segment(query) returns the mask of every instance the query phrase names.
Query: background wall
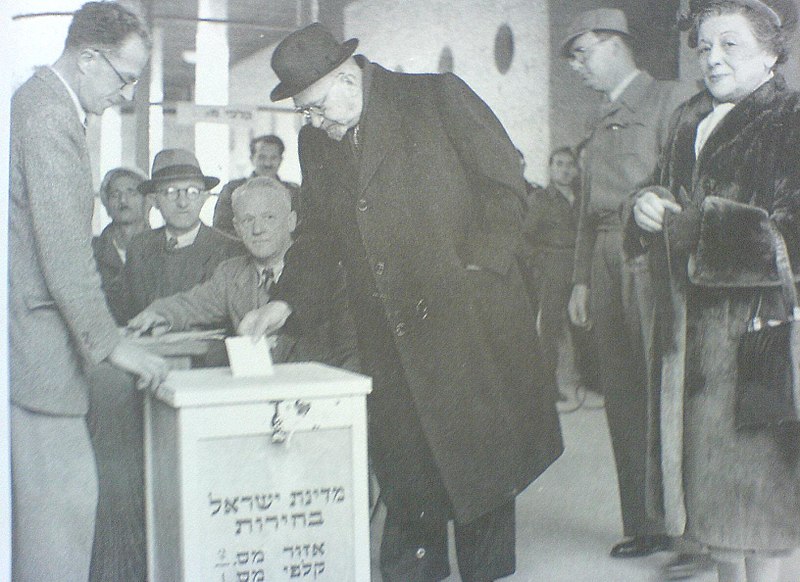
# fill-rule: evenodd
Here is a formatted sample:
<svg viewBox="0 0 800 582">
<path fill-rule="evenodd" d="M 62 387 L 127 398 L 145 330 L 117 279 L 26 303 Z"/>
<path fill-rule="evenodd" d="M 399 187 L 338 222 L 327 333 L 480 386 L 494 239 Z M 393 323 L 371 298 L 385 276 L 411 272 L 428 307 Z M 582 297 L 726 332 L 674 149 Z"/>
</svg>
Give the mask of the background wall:
<svg viewBox="0 0 800 582">
<path fill-rule="evenodd" d="M 525 155 L 528 165 L 527 174 L 530 180 L 540 182 L 546 180 L 546 163 L 550 147 L 549 114 L 549 56 L 546 50 L 549 24 L 547 3 L 527 0 L 474 0 L 456 3 L 443 0 L 409 0 L 399 3 L 394 0 L 362 0 L 351 3 L 345 10 L 344 27 L 345 37 L 357 37 L 361 40 L 358 51 L 387 68 L 413 73 L 439 71 L 442 52 L 447 46 L 452 54 L 452 71 L 464 79 L 490 106 L 506 128 L 512 140 Z M 505 24 L 511 29 L 513 41 L 513 56 L 507 72 L 501 74 L 495 63 L 495 39 L 499 28 Z"/>
</svg>

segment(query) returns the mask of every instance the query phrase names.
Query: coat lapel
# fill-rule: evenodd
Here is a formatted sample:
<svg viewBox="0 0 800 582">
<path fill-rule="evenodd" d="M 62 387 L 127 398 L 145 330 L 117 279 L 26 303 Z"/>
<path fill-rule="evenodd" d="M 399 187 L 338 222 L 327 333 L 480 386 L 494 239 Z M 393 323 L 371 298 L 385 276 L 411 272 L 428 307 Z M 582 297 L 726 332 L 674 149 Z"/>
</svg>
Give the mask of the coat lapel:
<svg viewBox="0 0 800 582">
<path fill-rule="evenodd" d="M 764 114 L 764 108 L 765 104 L 773 101 L 777 92 L 785 89 L 785 82 L 779 74 L 774 77 L 741 101 L 722 119 L 709 136 L 697 160 L 696 172 L 700 172 L 705 165 L 713 165 L 715 157 L 737 141 L 737 136 L 741 134 L 746 126 L 753 123 L 760 123 L 760 116 Z"/>
<path fill-rule="evenodd" d="M 696 177 L 697 167 L 695 155 L 695 143 L 698 124 L 712 111 L 712 102 L 710 96 L 706 93 L 701 93 L 697 100 L 692 102 L 683 110 L 670 151 L 670 190 L 677 196 L 681 185 L 690 193 L 693 189 L 693 185 L 697 182 Z M 690 176 L 692 181 L 684 183 L 680 181 L 684 176 L 688 180 Z"/>
<path fill-rule="evenodd" d="M 376 65 L 367 65 L 374 67 L 364 118 L 363 126 L 361 130 L 361 148 L 363 153 L 359 170 L 359 194 L 364 192 L 384 159 L 398 144 L 398 138 L 401 118 L 396 105 L 385 83 L 384 70 Z"/>
</svg>

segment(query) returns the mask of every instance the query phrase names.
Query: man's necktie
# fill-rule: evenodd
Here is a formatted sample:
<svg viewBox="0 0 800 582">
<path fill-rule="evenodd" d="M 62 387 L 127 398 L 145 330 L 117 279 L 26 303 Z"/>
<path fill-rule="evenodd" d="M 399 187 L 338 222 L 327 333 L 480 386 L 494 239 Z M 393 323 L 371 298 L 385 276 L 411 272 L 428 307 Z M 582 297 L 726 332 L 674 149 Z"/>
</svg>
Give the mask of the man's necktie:
<svg viewBox="0 0 800 582">
<path fill-rule="evenodd" d="M 260 268 L 259 271 L 259 277 L 257 287 L 262 288 L 268 291 L 272 285 L 274 277 L 272 268 Z"/>
<path fill-rule="evenodd" d="M 166 247 L 168 251 L 171 251 L 176 249 L 178 244 L 178 242 L 177 238 L 173 237 L 169 236 L 171 237 L 167 237 Z"/>
</svg>

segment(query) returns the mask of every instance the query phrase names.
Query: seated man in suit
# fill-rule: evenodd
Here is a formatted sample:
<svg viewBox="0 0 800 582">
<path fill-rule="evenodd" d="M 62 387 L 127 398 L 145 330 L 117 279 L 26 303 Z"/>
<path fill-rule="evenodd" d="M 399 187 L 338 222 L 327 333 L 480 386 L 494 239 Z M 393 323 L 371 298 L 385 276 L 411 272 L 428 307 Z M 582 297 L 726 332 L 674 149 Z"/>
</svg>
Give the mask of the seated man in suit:
<svg viewBox="0 0 800 582">
<path fill-rule="evenodd" d="M 354 325 L 347 312 L 341 271 L 331 268 L 299 238 L 295 243 L 292 238 L 297 222 L 290 191 L 279 181 L 266 177 L 258 177 L 248 181 L 233 193 L 233 223 L 249 254 L 231 258 L 221 263 L 208 281 L 188 291 L 155 301 L 128 323 L 128 330 L 136 336 L 151 330 L 154 334 L 183 330 L 196 326 L 231 325 L 241 335 L 250 335 L 259 318 L 270 317 L 278 328 L 272 352 L 274 362 L 301 361 L 317 361 L 354 370 L 357 366 Z M 304 311 L 292 311 L 289 305 L 307 305 Z"/>
<path fill-rule="evenodd" d="M 125 274 L 125 267 L 128 245 L 135 235 L 150 229 L 148 219 L 151 203 L 148 197 L 138 192 L 138 185 L 145 181 L 146 177 L 138 170 L 120 167 L 111 170 L 106 174 L 100 187 L 100 199 L 111 220 L 99 236 L 93 239 L 92 244 L 96 262 L 107 304 L 117 324 L 123 326 L 137 311 L 132 311 Z"/>
<path fill-rule="evenodd" d="M 141 233 L 132 240 L 127 251 L 126 276 L 134 314 L 138 313 L 157 298 L 169 296 L 182 291 L 186 291 L 210 278 L 218 264 L 229 257 L 244 252 L 239 243 L 202 224 L 199 214 L 208 196 L 208 191 L 219 183 L 219 179 L 203 175 L 197 160 L 191 152 L 180 149 L 169 149 L 158 152 L 153 162 L 151 178 L 138 186 L 138 191 L 148 196 L 153 204 L 161 213 L 166 223 L 164 227 Z"/>
</svg>

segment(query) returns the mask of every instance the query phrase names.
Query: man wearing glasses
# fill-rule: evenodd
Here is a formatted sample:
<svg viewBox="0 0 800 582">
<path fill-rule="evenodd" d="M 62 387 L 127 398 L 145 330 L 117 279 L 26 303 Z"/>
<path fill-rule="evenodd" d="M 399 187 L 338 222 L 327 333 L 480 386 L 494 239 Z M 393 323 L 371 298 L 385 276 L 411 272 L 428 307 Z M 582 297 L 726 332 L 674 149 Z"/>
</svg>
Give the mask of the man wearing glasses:
<svg viewBox="0 0 800 582">
<path fill-rule="evenodd" d="M 94 188 L 85 132 L 87 114 L 98 114 L 133 97 L 133 87 L 149 59 L 149 34 L 135 14 L 113 3 L 89 2 L 75 12 L 68 31 L 64 51 L 52 67 L 41 68 L 17 90 L 12 100 L 9 205 L 9 274 L 10 422 L 13 508 L 12 579 L 22 582 L 37 580 L 88 580 L 98 491 L 97 469 L 86 423 L 88 384 L 84 369 L 105 361 L 138 377 L 138 388 L 155 389 L 167 374 L 166 362 L 122 338 L 106 305 L 91 246 Z"/>
<path fill-rule="evenodd" d="M 204 225 L 200 219 L 200 212 L 208 196 L 208 191 L 219 183 L 219 178 L 203 175 L 196 157 L 190 151 L 179 149 L 169 149 L 159 152 L 154 158 L 150 180 L 141 183 L 138 187 L 139 192 L 149 197 L 154 207 L 161 211 L 166 226 L 138 234 L 131 242 L 127 253 L 126 274 L 134 313 L 138 313 L 156 299 L 187 290 L 209 279 L 220 261 L 245 251 L 240 244 Z"/>
<path fill-rule="evenodd" d="M 270 339 L 272 358 L 275 363 L 314 361 L 358 371 L 353 325 L 346 307 L 341 270 L 337 265 L 325 264 L 313 249 L 293 240 L 297 219 L 291 192 L 282 182 L 268 176 L 256 176 L 237 188 L 232 195 L 233 222 L 238 236 L 243 242 L 247 253 L 222 261 L 210 279 L 188 291 L 156 300 L 128 322 L 128 332 L 136 336 L 149 331 L 156 335 L 169 331 L 180 331 L 200 326 L 229 327 L 240 335 L 249 335 L 259 316 L 277 322 L 275 333 Z M 311 305 L 313 309 L 303 312 L 290 310 L 289 304 Z"/>
<path fill-rule="evenodd" d="M 448 577 L 448 521 L 454 520 L 459 572 L 464 581 L 491 581 L 515 571 L 515 497 L 556 459 L 563 449 L 553 390 L 541 382 L 532 309 L 517 264 L 520 214 L 525 190 L 518 153 L 491 109 L 456 75 L 409 75 L 391 72 L 355 53 L 357 38 L 340 43 L 321 24 L 313 24 L 284 38 L 273 53 L 272 66 L 282 82 L 271 92 L 272 101 L 290 98 L 307 121 L 299 134 L 304 220 L 303 235 L 321 241 L 319 255 L 332 265 L 343 263 L 356 326 L 362 369 L 373 378 L 373 391 L 368 399 L 370 457 L 387 510 L 381 545 L 381 575 L 385 582 L 430 582 Z M 262 331 L 271 331 L 267 314 Z M 289 305 L 301 313 L 305 305 Z"/>
<path fill-rule="evenodd" d="M 617 9 L 601 8 L 580 13 L 574 20 L 562 44 L 562 53 L 586 86 L 603 94 L 607 98 L 597 115 L 586 140 L 586 168 L 582 177 L 583 195 L 579 216 L 572 292 L 568 309 L 572 322 L 579 327 L 592 327 L 597 360 L 604 363 L 599 372 L 619 483 L 624 539 L 612 548 L 610 556 L 621 558 L 643 556 L 670 548 L 658 516 L 646 510 L 657 497 L 656 482 L 646 480 L 646 453 L 654 435 L 647 431 L 649 405 L 657 406 L 657 398 L 649 402 L 645 354 L 652 335 L 653 302 L 647 265 L 643 256 L 635 265 L 623 261 L 620 208 L 630 195 L 649 182 L 656 168 L 661 147 L 666 140 L 670 115 L 682 98 L 674 83 L 654 80 L 648 73 L 637 68 L 625 14 Z"/>
</svg>

